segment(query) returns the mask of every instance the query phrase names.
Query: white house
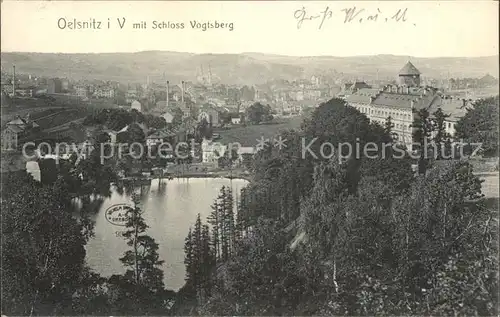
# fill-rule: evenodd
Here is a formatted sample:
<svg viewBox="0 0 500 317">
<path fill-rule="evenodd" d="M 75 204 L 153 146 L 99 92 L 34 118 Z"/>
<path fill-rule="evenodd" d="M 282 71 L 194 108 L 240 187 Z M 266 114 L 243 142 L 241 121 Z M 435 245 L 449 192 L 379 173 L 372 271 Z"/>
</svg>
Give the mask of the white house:
<svg viewBox="0 0 500 317">
<path fill-rule="evenodd" d="M 166 112 L 161 115 L 161 117 L 163 117 L 166 121 L 166 122 L 170 124 L 171 123 L 173 122 L 174 116 L 173 114 L 169 112 Z"/>
<path fill-rule="evenodd" d="M 41 180 L 41 173 L 39 165 L 37 161 L 30 161 L 26 162 L 26 169 L 28 173 L 32 175 L 32 176 L 35 180 L 40 182 Z"/>
<path fill-rule="evenodd" d="M 147 146 L 150 146 L 162 143 L 169 138 L 175 137 L 175 133 L 164 130 L 158 130 L 146 137 L 146 142 Z"/>
<path fill-rule="evenodd" d="M 136 100 L 134 100 L 131 104 L 131 109 L 135 109 L 140 112 L 142 111 L 142 106 L 140 102 Z"/>
<path fill-rule="evenodd" d="M 241 124 L 241 118 L 239 117 L 234 117 L 232 118 L 231 119 L 231 123 L 237 125 Z"/>
</svg>

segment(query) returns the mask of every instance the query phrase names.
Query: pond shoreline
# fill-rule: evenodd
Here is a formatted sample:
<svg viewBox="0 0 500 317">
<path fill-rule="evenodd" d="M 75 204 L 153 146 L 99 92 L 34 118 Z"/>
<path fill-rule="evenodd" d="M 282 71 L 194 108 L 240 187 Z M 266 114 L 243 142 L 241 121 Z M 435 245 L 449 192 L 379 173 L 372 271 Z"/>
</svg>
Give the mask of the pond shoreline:
<svg viewBox="0 0 500 317">
<path fill-rule="evenodd" d="M 184 286 L 186 270 L 184 262 L 185 252 L 184 254 L 185 238 L 196 221 L 198 213 L 204 222 L 213 211 L 211 206 L 218 197 L 223 186 L 231 188 L 235 194 L 233 198 L 239 197 L 240 190 L 248 184 L 245 180 L 230 180 L 226 178 L 219 178 L 215 176 L 204 178 L 198 177 L 189 181 L 185 179 L 175 179 L 169 182 L 158 179 L 154 181 L 148 180 L 149 185 L 141 185 L 145 188 L 139 197 L 145 223 L 148 225 L 147 233 L 158 245 L 158 254 L 164 262 L 161 267 L 164 273 L 163 281 L 167 288 L 176 292 Z M 108 277 L 114 274 L 125 274 L 125 268 L 120 259 L 129 248 L 125 240 L 118 233 L 125 229 L 114 220 L 110 221 L 107 212 L 109 208 L 117 205 L 132 204 L 131 194 L 116 188 L 111 188 L 109 197 L 105 197 L 97 204 L 95 212 L 89 213 L 89 217 L 94 223 L 94 234 L 86 245 L 86 261 L 89 267 L 104 277 Z M 237 203 L 233 207 L 237 211 Z"/>
<path fill-rule="evenodd" d="M 185 179 L 194 178 L 216 178 L 239 179 L 244 180 L 252 183 L 253 178 L 251 174 L 244 174 L 239 172 L 221 171 L 217 172 L 185 172 L 171 173 L 162 177 L 156 176 L 150 176 L 126 177 L 120 178 L 120 181 L 127 180 L 135 180 L 141 183 L 146 183 L 155 180 L 159 179 L 163 179 L 170 180 L 176 178 L 181 178 Z"/>
</svg>

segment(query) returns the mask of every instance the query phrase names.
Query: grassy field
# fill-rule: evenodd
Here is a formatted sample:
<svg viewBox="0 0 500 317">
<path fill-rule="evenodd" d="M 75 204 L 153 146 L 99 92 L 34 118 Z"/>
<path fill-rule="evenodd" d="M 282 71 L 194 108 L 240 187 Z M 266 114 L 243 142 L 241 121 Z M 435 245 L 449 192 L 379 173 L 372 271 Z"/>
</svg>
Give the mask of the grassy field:
<svg viewBox="0 0 500 317">
<path fill-rule="evenodd" d="M 73 109 L 66 109 L 49 116 L 47 116 L 37 120 L 36 121 L 44 131 L 46 129 L 51 129 L 65 124 L 72 121 L 85 118 L 89 113 L 87 109 L 83 108 L 77 108 Z"/>
<path fill-rule="evenodd" d="M 3 129 L 6 123 L 14 119 L 19 116 L 24 118 L 29 114 L 31 119 L 41 126 L 42 130 L 55 128 L 71 122 L 85 118 L 89 114 L 91 114 L 94 110 L 109 107 L 111 107 L 103 104 L 95 105 L 83 105 L 61 106 L 50 106 L 30 107 L 25 105 L 13 107 L 2 108 L 1 125 Z"/>
<path fill-rule="evenodd" d="M 303 119 L 301 117 L 295 117 L 287 119 L 281 119 L 284 121 L 273 124 L 251 125 L 244 127 L 243 126 L 231 128 L 227 130 L 216 130 L 215 133 L 219 133 L 222 138 L 217 141 L 225 144 L 238 142 L 245 147 L 255 146 L 257 144 L 257 140 L 264 136 L 264 139 L 271 138 L 283 130 L 294 129 L 299 129 Z"/>
<path fill-rule="evenodd" d="M 25 118 L 28 113 L 29 113 L 32 120 L 36 120 L 56 113 L 62 111 L 66 109 L 65 107 L 41 107 L 39 108 L 34 108 L 20 109 L 13 111 L 5 111 L 2 108 L 2 112 L 1 123 L 2 127 L 8 122 L 14 119 L 18 116 Z"/>
</svg>

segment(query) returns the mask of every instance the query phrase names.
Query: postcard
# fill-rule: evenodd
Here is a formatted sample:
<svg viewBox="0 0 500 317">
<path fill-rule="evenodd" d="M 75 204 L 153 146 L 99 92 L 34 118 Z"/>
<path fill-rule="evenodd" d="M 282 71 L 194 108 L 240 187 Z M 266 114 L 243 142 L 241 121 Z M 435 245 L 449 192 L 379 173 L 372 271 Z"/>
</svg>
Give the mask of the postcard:
<svg viewBox="0 0 500 317">
<path fill-rule="evenodd" d="M 499 90 L 498 1 L 2 1 L 1 5 L 1 200 L 2 316 L 221 316 L 498 315 Z"/>
</svg>

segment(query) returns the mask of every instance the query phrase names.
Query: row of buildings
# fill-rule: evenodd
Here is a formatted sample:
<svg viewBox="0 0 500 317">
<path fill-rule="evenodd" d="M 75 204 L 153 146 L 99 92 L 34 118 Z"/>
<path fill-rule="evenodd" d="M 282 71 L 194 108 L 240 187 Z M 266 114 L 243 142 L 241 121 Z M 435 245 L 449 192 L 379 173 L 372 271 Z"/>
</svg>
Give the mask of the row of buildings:
<svg viewBox="0 0 500 317">
<path fill-rule="evenodd" d="M 346 100 L 348 104 L 354 107 L 364 114 L 372 121 L 377 122 L 383 125 L 388 117 L 391 117 L 394 126 L 393 131 L 397 140 L 402 143 L 408 145 L 412 144 L 412 127 L 416 114 L 415 110 L 427 109 L 431 114 L 439 108 L 441 108 L 445 114 L 449 115 L 445 122 L 445 126 L 446 132 L 453 136 L 455 132 L 455 126 L 457 122 L 466 112 L 467 107 L 473 101 L 448 96 L 436 88 L 427 86 L 422 86 L 420 80 L 421 72 L 409 61 L 401 70 L 398 75 L 398 80 L 397 84 L 387 85 L 381 88 L 373 88 L 363 82 L 357 82 L 350 85 L 343 92 L 341 96 Z"/>
</svg>

